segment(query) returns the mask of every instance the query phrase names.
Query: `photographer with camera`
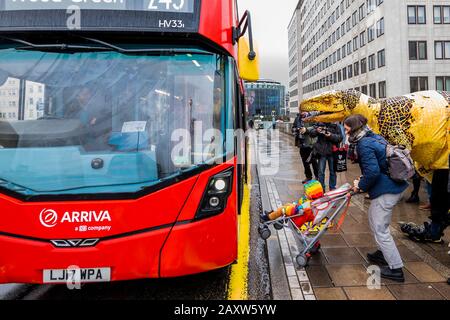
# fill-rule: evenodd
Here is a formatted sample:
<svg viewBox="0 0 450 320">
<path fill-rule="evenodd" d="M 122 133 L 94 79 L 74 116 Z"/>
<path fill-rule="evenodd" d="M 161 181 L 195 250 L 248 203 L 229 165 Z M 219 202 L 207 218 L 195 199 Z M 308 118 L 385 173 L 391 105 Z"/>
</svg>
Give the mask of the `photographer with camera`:
<svg viewBox="0 0 450 320">
<path fill-rule="evenodd" d="M 333 146 L 337 146 L 343 139 L 341 131 L 338 125 L 333 123 L 330 124 L 326 123 L 319 123 L 309 128 L 302 128 L 299 133 L 312 138 L 317 138 L 317 142 L 313 145 L 313 153 L 318 158 L 319 170 L 318 178 L 325 191 L 325 176 L 326 164 L 328 164 L 330 174 L 329 179 L 329 190 L 333 190 L 336 189 L 337 178 L 334 163 Z"/>
<path fill-rule="evenodd" d="M 313 172 L 316 179 L 318 179 L 318 163 L 316 158 L 312 156 L 313 146 L 317 140 L 307 135 L 300 134 L 300 130 L 305 127 L 300 114 L 297 114 L 291 131 L 295 134 L 295 142 L 296 146 L 300 148 L 300 154 L 302 161 L 306 178 L 306 179 L 302 181 L 303 184 L 313 179 Z M 312 170 L 310 169 L 312 165 Z"/>
</svg>

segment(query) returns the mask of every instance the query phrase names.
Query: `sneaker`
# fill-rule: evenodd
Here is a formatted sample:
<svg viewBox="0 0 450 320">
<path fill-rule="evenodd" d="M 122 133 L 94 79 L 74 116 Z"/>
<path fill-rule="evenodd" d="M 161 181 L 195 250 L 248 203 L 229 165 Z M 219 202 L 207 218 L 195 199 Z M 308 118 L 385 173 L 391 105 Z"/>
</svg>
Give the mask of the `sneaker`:
<svg viewBox="0 0 450 320">
<path fill-rule="evenodd" d="M 428 204 L 420 205 L 419 208 L 420 210 L 429 211 L 431 210 L 431 205 L 430 203 L 426 203 Z"/>
<path fill-rule="evenodd" d="M 442 244 L 444 241 L 442 237 L 443 236 L 442 232 L 438 234 L 434 234 L 433 235 L 431 226 L 428 222 L 424 222 L 424 225 L 420 226 L 412 227 L 408 234 L 410 238 L 414 241 L 427 243 Z"/>
<path fill-rule="evenodd" d="M 369 262 L 379 265 L 388 265 L 388 264 L 385 259 L 383 253 L 379 250 L 378 250 L 373 253 L 368 253 L 367 256 Z"/>
<path fill-rule="evenodd" d="M 415 223 L 409 222 L 410 223 L 403 222 L 399 222 L 399 225 L 402 232 L 408 235 L 411 233 L 413 228 L 417 228 L 418 227 Z"/>
<path fill-rule="evenodd" d="M 419 196 L 416 194 L 411 194 L 410 199 L 409 197 L 406 201 L 406 203 L 419 203 L 420 201 Z"/>
<path fill-rule="evenodd" d="M 403 282 L 405 281 L 404 274 L 402 268 L 395 269 L 391 269 L 387 266 L 382 266 L 381 269 L 381 277 L 387 279 L 392 280 L 398 282 Z"/>
</svg>

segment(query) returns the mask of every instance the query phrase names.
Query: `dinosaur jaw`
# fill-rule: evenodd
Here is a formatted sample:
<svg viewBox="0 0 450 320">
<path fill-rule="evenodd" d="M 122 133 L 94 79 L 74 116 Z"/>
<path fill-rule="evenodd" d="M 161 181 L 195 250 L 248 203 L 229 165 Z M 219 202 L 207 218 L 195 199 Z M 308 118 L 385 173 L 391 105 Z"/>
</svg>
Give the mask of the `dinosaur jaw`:
<svg viewBox="0 0 450 320">
<path fill-rule="evenodd" d="M 329 91 L 305 100 L 300 104 L 300 113 L 301 111 L 305 121 L 310 122 L 335 122 L 344 120 L 344 119 L 347 114 L 347 108 L 344 102 L 346 97 L 349 95 L 347 92 L 341 91 Z"/>
<path fill-rule="evenodd" d="M 323 122 L 327 123 L 334 122 L 338 122 L 342 121 L 346 118 L 347 114 L 344 110 L 340 111 L 316 111 L 304 112 L 302 113 L 303 119 L 306 122 Z"/>
</svg>

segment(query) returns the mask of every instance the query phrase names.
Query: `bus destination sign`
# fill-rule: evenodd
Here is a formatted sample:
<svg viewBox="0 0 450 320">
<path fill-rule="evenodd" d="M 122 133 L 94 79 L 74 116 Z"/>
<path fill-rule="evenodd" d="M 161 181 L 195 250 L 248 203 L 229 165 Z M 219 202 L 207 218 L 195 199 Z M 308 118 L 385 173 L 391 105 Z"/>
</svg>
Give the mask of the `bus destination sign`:
<svg viewBox="0 0 450 320">
<path fill-rule="evenodd" d="M 111 0 L 0 0 L 0 9 L 7 11 L 34 10 L 50 10 L 55 9 L 66 10 L 73 6 L 75 6 L 81 9 L 92 10 L 122 10 L 145 11 L 192 13 L 194 10 L 194 0 Z"/>
<path fill-rule="evenodd" d="M 198 32 L 200 13 L 200 0 L 0 0 L 0 31 L 54 31 L 61 30 L 112 31 L 165 32 L 178 32 L 189 33 Z"/>
</svg>

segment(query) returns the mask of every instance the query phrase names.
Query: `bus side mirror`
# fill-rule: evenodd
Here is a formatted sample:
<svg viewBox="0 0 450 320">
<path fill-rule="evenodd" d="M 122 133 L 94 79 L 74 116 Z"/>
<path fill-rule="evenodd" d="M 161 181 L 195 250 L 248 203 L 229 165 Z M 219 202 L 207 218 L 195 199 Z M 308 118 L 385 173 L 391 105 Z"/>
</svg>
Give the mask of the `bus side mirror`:
<svg viewBox="0 0 450 320">
<path fill-rule="evenodd" d="M 233 33 L 234 45 L 237 41 L 238 45 L 238 64 L 240 76 L 243 80 L 250 81 L 255 81 L 259 80 L 259 65 L 258 54 L 254 48 L 251 15 L 249 11 L 247 10 L 241 19 L 237 28 L 234 28 Z M 248 38 L 244 37 L 248 29 Z"/>
<path fill-rule="evenodd" d="M 248 39 L 245 37 L 240 37 L 238 44 L 238 65 L 239 69 L 240 77 L 244 80 L 252 82 L 259 80 L 259 59 L 258 55 L 255 51 L 250 49 L 250 45 Z"/>
</svg>

